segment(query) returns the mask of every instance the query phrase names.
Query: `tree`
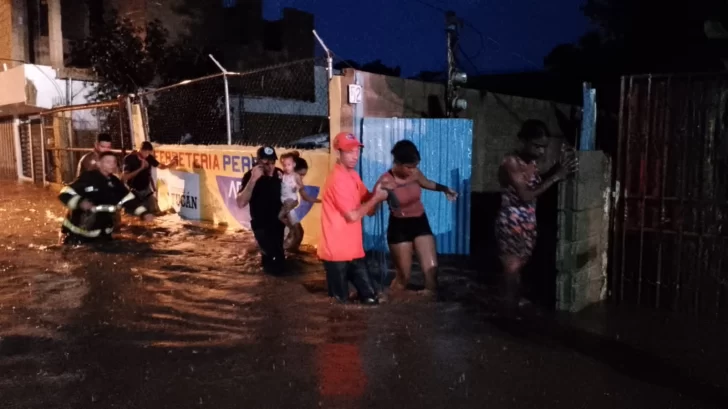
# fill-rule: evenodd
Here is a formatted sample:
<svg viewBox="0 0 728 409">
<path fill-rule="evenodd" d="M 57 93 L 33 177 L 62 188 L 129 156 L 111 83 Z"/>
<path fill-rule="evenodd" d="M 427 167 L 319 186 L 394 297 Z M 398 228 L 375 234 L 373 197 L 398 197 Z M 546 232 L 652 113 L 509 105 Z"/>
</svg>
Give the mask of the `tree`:
<svg viewBox="0 0 728 409">
<path fill-rule="evenodd" d="M 168 40 L 168 32 L 159 21 L 153 21 L 148 24 L 143 36 L 128 19 L 121 19 L 113 12 L 103 26 L 98 26 L 93 35 L 74 45 L 70 57 L 72 65 L 91 68 L 100 80 L 90 98 L 96 101 L 106 101 L 116 99 L 119 95 L 135 94 L 142 90 L 161 85 L 169 85 L 219 72 L 207 56 L 215 50 L 183 38 L 171 45 Z M 148 112 L 148 122 L 150 134 L 154 141 L 176 143 L 183 134 L 190 133 L 199 138 L 201 133 L 212 133 L 208 140 L 217 138 L 217 134 L 224 130 L 224 109 L 219 108 L 224 96 L 223 78 L 214 78 L 176 87 L 167 91 L 153 92 L 145 101 Z M 100 129 L 115 134 L 127 135 L 118 129 L 120 122 L 118 109 L 99 112 Z M 128 141 L 123 146 L 130 146 Z"/>
<path fill-rule="evenodd" d="M 377 59 L 377 60 L 366 63 L 362 65 L 353 60 L 346 60 L 335 64 L 334 68 L 339 70 L 347 68 L 353 68 L 358 70 L 375 74 L 397 77 L 401 77 L 401 69 L 399 66 L 391 67 L 384 64 L 381 60 Z"/>
<path fill-rule="evenodd" d="M 120 95 L 137 92 L 141 88 L 149 87 L 160 74 L 158 70 L 160 61 L 165 60 L 168 46 L 166 31 L 159 21 L 152 21 L 147 26 L 145 36 L 141 36 L 130 20 L 120 18 L 114 12 L 104 25 L 95 30 L 94 35 L 74 44 L 70 56 L 70 65 L 80 67 L 87 67 L 92 69 L 99 79 L 99 83 L 91 96 L 92 100 L 101 101 L 113 99 Z"/>
<path fill-rule="evenodd" d="M 583 36 L 577 44 L 563 44 L 556 47 L 545 59 L 545 64 L 549 70 L 582 76 L 585 79 L 595 79 L 625 74 L 646 73 L 707 71 L 720 70 L 724 68 L 721 62 L 721 52 L 712 45 L 705 32 L 706 22 L 712 20 L 726 21 L 727 2 L 720 0 L 706 0 L 697 2 L 684 0 L 669 2 L 657 0 L 588 0 L 582 10 L 598 29 Z"/>
<path fill-rule="evenodd" d="M 91 68 L 100 80 L 99 85 L 91 98 L 98 101 L 113 99 L 120 95 L 128 94 L 157 85 L 166 85 L 188 79 L 196 78 L 218 72 L 207 56 L 217 50 L 192 42 L 184 37 L 172 45 L 168 40 L 168 32 L 159 20 L 149 22 L 143 35 L 135 28 L 130 20 L 118 17 L 116 13 L 112 12 L 104 25 L 97 28 L 91 36 L 73 45 L 70 57 L 70 65 Z"/>
</svg>

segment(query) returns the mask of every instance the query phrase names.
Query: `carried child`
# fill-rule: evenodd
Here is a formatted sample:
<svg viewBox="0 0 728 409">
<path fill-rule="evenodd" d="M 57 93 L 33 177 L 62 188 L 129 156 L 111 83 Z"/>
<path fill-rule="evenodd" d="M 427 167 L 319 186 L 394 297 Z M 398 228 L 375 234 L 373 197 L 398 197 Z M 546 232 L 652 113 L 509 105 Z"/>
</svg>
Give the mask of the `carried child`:
<svg viewBox="0 0 728 409">
<path fill-rule="evenodd" d="M 299 204 L 299 194 L 301 199 L 311 203 L 320 203 L 319 199 L 310 197 L 304 190 L 303 179 L 306 175 L 308 170 L 308 164 L 300 155 L 298 151 L 292 151 L 281 155 L 281 162 L 283 169 L 281 188 L 281 197 L 282 207 L 279 215 L 279 219 L 290 228 L 300 223 L 294 211 Z"/>
</svg>

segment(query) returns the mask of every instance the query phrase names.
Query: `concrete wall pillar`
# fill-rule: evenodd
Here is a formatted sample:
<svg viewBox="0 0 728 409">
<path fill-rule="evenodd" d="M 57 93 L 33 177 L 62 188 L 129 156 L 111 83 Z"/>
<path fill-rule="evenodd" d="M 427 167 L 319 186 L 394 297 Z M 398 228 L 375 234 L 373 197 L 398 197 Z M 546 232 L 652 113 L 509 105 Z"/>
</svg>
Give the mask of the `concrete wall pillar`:
<svg viewBox="0 0 728 409">
<path fill-rule="evenodd" d="M 49 54 L 51 66 L 56 69 L 64 67 L 64 53 L 62 27 L 61 0 L 47 0 L 48 8 L 49 44 Z"/>
<path fill-rule="evenodd" d="M 12 59 L 13 55 L 12 41 L 13 37 L 13 28 L 12 19 L 13 15 L 12 10 L 12 0 L 0 0 L 0 59 Z M 8 67 L 12 67 L 9 61 L 0 61 L 0 64 L 4 63 L 8 65 Z"/>
<path fill-rule="evenodd" d="M 13 16 L 12 17 L 12 26 L 11 28 L 13 33 L 12 44 L 12 58 L 21 61 L 30 61 L 30 56 L 28 42 L 29 35 L 27 1 L 23 0 L 13 0 L 12 5 Z"/>
<path fill-rule="evenodd" d="M 608 245 L 608 234 L 610 183 L 610 162 L 604 153 L 600 151 L 577 152 L 580 164 L 579 174 L 559 185 L 558 215 L 557 274 L 557 310 L 576 312 L 591 304 L 604 300 L 606 296 L 607 280 L 606 260 Z"/>
<path fill-rule="evenodd" d="M 341 88 L 342 84 L 342 77 L 338 76 L 333 76 L 328 85 L 329 123 L 330 141 L 330 147 L 331 153 L 330 158 L 329 169 L 332 169 L 336 162 L 336 156 L 333 151 L 333 138 L 340 132 L 341 126 L 342 96 Z"/>
<path fill-rule="evenodd" d="M 131 107 L 132 114 L 131 117 L 132 128 L 133 142 L 133 149 L 140 149 L 141 145 L 144 141 L 148 140 L 145 130 L 144 121 L 140 105 L 135 103 Z"/>
</svg>

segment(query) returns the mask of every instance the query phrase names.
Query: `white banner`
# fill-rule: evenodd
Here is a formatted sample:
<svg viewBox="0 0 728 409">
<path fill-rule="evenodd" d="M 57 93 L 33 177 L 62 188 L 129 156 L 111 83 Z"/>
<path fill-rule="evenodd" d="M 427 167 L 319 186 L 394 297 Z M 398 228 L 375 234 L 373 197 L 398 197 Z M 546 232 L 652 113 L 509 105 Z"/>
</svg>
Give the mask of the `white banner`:
<svg viewBox="0 0 728 409">
<path fill-rule="evenodd" d="M 193 220 L 201 220 L 200 201 L 200 179 L 198 174 L 185 172 L 155 169 L 157 189 L 159 193 L 159 206 L 162 211 L 172 208 L 184 219 Z"/>
</svg>

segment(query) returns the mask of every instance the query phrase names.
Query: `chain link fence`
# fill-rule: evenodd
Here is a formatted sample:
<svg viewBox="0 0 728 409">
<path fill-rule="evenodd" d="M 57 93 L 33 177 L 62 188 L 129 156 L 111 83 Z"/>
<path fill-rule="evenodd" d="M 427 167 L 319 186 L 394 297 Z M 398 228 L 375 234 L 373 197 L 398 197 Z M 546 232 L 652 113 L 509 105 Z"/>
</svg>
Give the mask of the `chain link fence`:
<svg viewBox="0 0 728 409">
<path fill-rule="evenodd" d="M 79 161 L 83 155 L 93 150 L 98 134 L 107 133 L 112 137 L 112 149 L 117 152 L 120 156 L 133 149 L 130 128 L 130 121 L 127 106 L 127 100 L 123 98 L 119 100 L 93 104 L 61 107 L 41 114 L 40 130 L 45 148 L 45 181 L 52 183 L 69 183 L 75 178 Z"/>
<path fill-rule="evenodd" d="M 312 147 L 328 142 L 328 78 L 324 59 L 316 58 L 297 61 L 240 73 L 225 73 L 188 81 L 140 94 L 139 100 L 150 140 L 155 143 L 170 144 L 219 145 L 225 144 Z"/>
<path fill-rule="evenodd" d="M 98 134 L 109 133 L 112 139 L 112 149 L 122 156 L 134 149 L 131 129 L 130 104 L 139 103 L 148 140 L 159 144 L 236 145 L 268 145 L 281 147 L 311 148 L 328 146 L 328 76 L 325 61 L 320 58 L 312 58 L 240 73 L 223 73 L 192 80 L 142 93 L 134 100 L 124 97 L 115 100 L 91 104 L 61 107 L 42 113 L 39 120 L 28 126 L 29 140 L 42 141 L 43 148 L 34 163 L 42 164 L 34 174 L 42 177 L 37 179 L 52 183 L 69 183 L 76 177 L 78 164 L 82 156 L 92 151 Z"/>
</svg>

